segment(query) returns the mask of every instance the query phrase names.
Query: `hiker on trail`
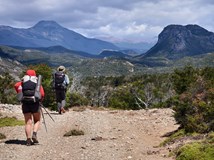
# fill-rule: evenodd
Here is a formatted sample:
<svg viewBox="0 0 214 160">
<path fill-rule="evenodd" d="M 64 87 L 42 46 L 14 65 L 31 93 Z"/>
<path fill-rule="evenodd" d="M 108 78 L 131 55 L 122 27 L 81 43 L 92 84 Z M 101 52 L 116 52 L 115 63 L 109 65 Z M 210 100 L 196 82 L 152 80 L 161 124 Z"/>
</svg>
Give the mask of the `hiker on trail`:
<svg viewBox="0 0 214 160">
<path fill-rule="evenodd" d="M 66 70 L 64 66 L 60 66 L 56 69 L 58 70 L 53 74 L 53 88 L 55 89 L 56 97 L 57 107 L 59 115 L 60 114 L 65 113 L 65 109 L 64 109 L 66 101 L 65 102 L 66 96 L 67 87 L 69 84 L 69 79 L 67 74 L 65 74 L 65 70 Z"/>
<path fill-rule="evenodd" d="M 39 86 L 39 93 L 37 93 L 41 96 L 36 96 L 35 94 L 37 85 L 38 77 L 36 77 L 36 72 L 33 70 L 27 70 L 26 74 L 22 79 L 21 81 L 16 83 L 15 86 L 14 86 L 17 93 L 22 95 L 20 99 L 20 100 L 22 104 L 22 111 L 24 115 L 25 121 L 25 131 L 27 139 L 26 141 L 26 145 L 29 146 L 35 143 L 39 143 L 37 138 L 37 134 L 38 128 L 39 130 L 41 116 L 40 103 L 44 98 L 45 92 L 44 94 L 44 90 L 42 86 Z M 33 134 L 32 132 L 33 130 Z"/>
</svg>

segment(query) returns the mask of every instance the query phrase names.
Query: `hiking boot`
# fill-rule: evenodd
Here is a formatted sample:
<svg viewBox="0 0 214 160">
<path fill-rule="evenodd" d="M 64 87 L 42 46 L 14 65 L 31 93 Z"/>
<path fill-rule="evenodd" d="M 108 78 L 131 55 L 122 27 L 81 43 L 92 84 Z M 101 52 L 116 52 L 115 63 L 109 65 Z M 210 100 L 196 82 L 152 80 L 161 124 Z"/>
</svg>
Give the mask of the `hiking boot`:
<svg viewBox="0 0 214 160">
<path fill-rule="evenodd" d="M 61 110 L 60 108 L 58 112 L 59 112 L 59 113 L 60 115 L 62 111 Z"/>
<path fill-rule="evenodd" d="M 39 143 L 38 139 L 37 138 L 37 133 L 35 132 L 34 131 L 32 137 L 33 143 Z"/>
<path fill-rule="evenodd" d="M 64 113 L 65 113 L 65 109 L 63 108 L 61 108 L 61 112 Z"/>
<path fill-rule="evenodd" d="M 29 137 L 26 141 L 26 145 L 29 146 L 33 145 L 33 143 Z"/>
</svg>

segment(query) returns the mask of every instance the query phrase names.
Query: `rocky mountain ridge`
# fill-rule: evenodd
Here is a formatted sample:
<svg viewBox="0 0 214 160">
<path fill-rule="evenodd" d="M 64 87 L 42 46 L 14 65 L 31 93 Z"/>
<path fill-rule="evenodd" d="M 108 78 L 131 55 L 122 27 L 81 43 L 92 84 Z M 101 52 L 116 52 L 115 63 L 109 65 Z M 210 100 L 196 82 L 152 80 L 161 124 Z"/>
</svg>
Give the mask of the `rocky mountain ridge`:
<svg viewBox="0 0 214 160">
<path fill-rule="evenodd" d="M 159 39 L 156 45 L 149 50 L 146 54 L 135 56 L 129 56 L 122 51 L 108 50 L 104 50 L 98 55 L 87 54 L 86 52 L 70 50 L 62 46 L 40 47 L 25 47 L 15 46 L 17 47 L 0 46 L 0 57 L 4 59 L 10 59 L 10 61 L 16 61 L 25 65 L 43 63 L 47 64 L 54 68 L 59 65 L 65 65 L 74 75 L 95 76 L 113 76 L 130 75 L 146 73 L 155 73 L 170 72 L 174 68 L 185 66 L 190 64 L 197 67 L 213 66 L 214 46 L 214 33 L 210 32 L 203 28 L 197 25 L 189 25 L 185 26 L 177 25 L 168 25 L 159 35 Z M 36 25 L 30 29 L 33 30 L 43 30 L 44 28 L 54 30 L 59 28 L 62 29 L 60 25 L 51 22 L 52 26 L 46 22 Z M 4 70 L 2 64 L 0 72 L 7 71 L 7 66 Z M 6 27 L 0 27 L 1 29 Z"/>
<path fill-rule="evenodd" d="M 193 56 L 214 52 L 214 33 L 207 30 L 197 25 L 188 25 L 184 26 L 180 25 L 167 25 L 159 35 L 158 38 L 158 42 L 148 51 L 143 55 L 139 58 L 156 57 L 162 57 L 170 59 L 180 59 L 187 56 Z"/>
<path fill-rule="evenodd" d="M 82 51 L 93 54 L 97 54 L 103 50 L 104 49 L 111 49 L 115 50 L 119 49 L 118 47 L 111 43 L 97 39 L 88 38 L 78 33 L 63 27 L 54 21 L 41 21 L 37 23 L 37 24 L 30 28 L 25 29 L 21 29 L 15 28 L 8 26 L 0 26 L 0 44 L 5 45 L 15 46 L 30 47 L 47 47 L 59 45 L 72 50 Z"/>
</svg>

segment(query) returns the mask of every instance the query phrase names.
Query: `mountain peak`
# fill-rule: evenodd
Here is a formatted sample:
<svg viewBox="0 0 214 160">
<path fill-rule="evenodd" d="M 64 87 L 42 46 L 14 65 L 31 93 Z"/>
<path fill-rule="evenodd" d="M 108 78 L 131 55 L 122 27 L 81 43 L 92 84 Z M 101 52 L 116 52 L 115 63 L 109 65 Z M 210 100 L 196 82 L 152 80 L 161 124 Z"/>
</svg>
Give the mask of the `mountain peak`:
<svg viewBox="0 0 214 160">
<path fill-rule="evenodd" d="M 188 32 L 192 34 L 192 35 L 199 36 L 209 36 L 209 35 L 213 33 L 211 32 L 210 32 L 202 27 L 198 25 L 194 24 L 189 24 L 185 26 L 181 25 L 171 24 L 173 25 L 169 25 L 165 27 L 162 33 L 166 33 L 167 31 L 167 33 L 171 32 L 173 34 L 174 34 L 173 32 L 182 32 L 180 31 L 184 32 Z"/>
<path fill-rule="evenodd" d="M 148 51 L 146 53 L 144 57 L 164 57 L 170 59 L 177 59 L 181 58 L 185 56 L 191 56 L 212 52 L 214 52 L 214 33 L 207 30 L 199 26 L 199 25 L 190 24 L 185 26 L 179 25 L 169 25 L 165 27 L 163 31 L 159 34 L 158 39 L 158 41 L 155 46 L 154 46 Z"/>
<path fill-rule="evenodd" d="M 72 50 L 80 51 L 93 54 L 97 54 L 104 49 L 111 49 L 116 50 L 119 48 L 117 47 L 111 43 L 97 39 L 95 39 L 87 38 L 82 35 L 78 33 L 68 29 L 58 24 L 57 22 L 53 21 L 48 21 L 42 20 L 32 27 L 27 29 L 20 29 L 4 27 L 7 29 L 3 29 L 2 30 L 0 26 L 0 44 L 5 45 L 15 46 L 26 47 L 42 47 L 59 46 L 59 45 Z"/>
<path fill-rule="evenodd" d="M 39 28 L 45 29 L 43 28 L 49 29 L 53 29 L 64 28 L 57 23 L 57 22 L 49 20 L 50 21 L 41 20 L 43 21 L 39 21 L 36 25 L 35 24 L 32 28 L 40 29 Z"/>
<path fill-rule="evenodd" d="M 207 30 L 198 25 L 186 25 L 185 27 L 189 30 L 190 30 L 193 35 L 202 36 L 208 36 L 214 33 L 210 32 Z"/>
</svg>

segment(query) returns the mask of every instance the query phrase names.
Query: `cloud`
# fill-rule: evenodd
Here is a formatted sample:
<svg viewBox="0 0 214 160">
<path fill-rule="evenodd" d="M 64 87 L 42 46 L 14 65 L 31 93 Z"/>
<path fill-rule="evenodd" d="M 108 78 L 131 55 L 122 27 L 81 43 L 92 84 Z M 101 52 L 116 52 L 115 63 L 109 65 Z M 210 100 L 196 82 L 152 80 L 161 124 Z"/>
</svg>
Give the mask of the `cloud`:
<svg viewBox="0 0 214 160">
<path fill-rule="evenodd" d="M 170 24 L 179 24 L 183 25 L 190 24 L 197 24 L 211 31 L 214 31 L 214 20 L 213 16 L 214 4 L 213 0 L 190 0 L 186 1 L 176 0 L 118 0 L 117 1 L 113 0 L 104 1 L 96 0 L 87 0 L 83 1 L 77 0 L 30 0 L 9 0 L 5 1 L 0 1 L 0 24 L 21 28 L 31 27 L 41 20 L 53 20 L 65 27 L 78 32 L 89 37 L 102 37 L 120 40 L 131 41 L 152 41 L 156 40 L 158 35 L 164 27 Z"/>
</svg>

